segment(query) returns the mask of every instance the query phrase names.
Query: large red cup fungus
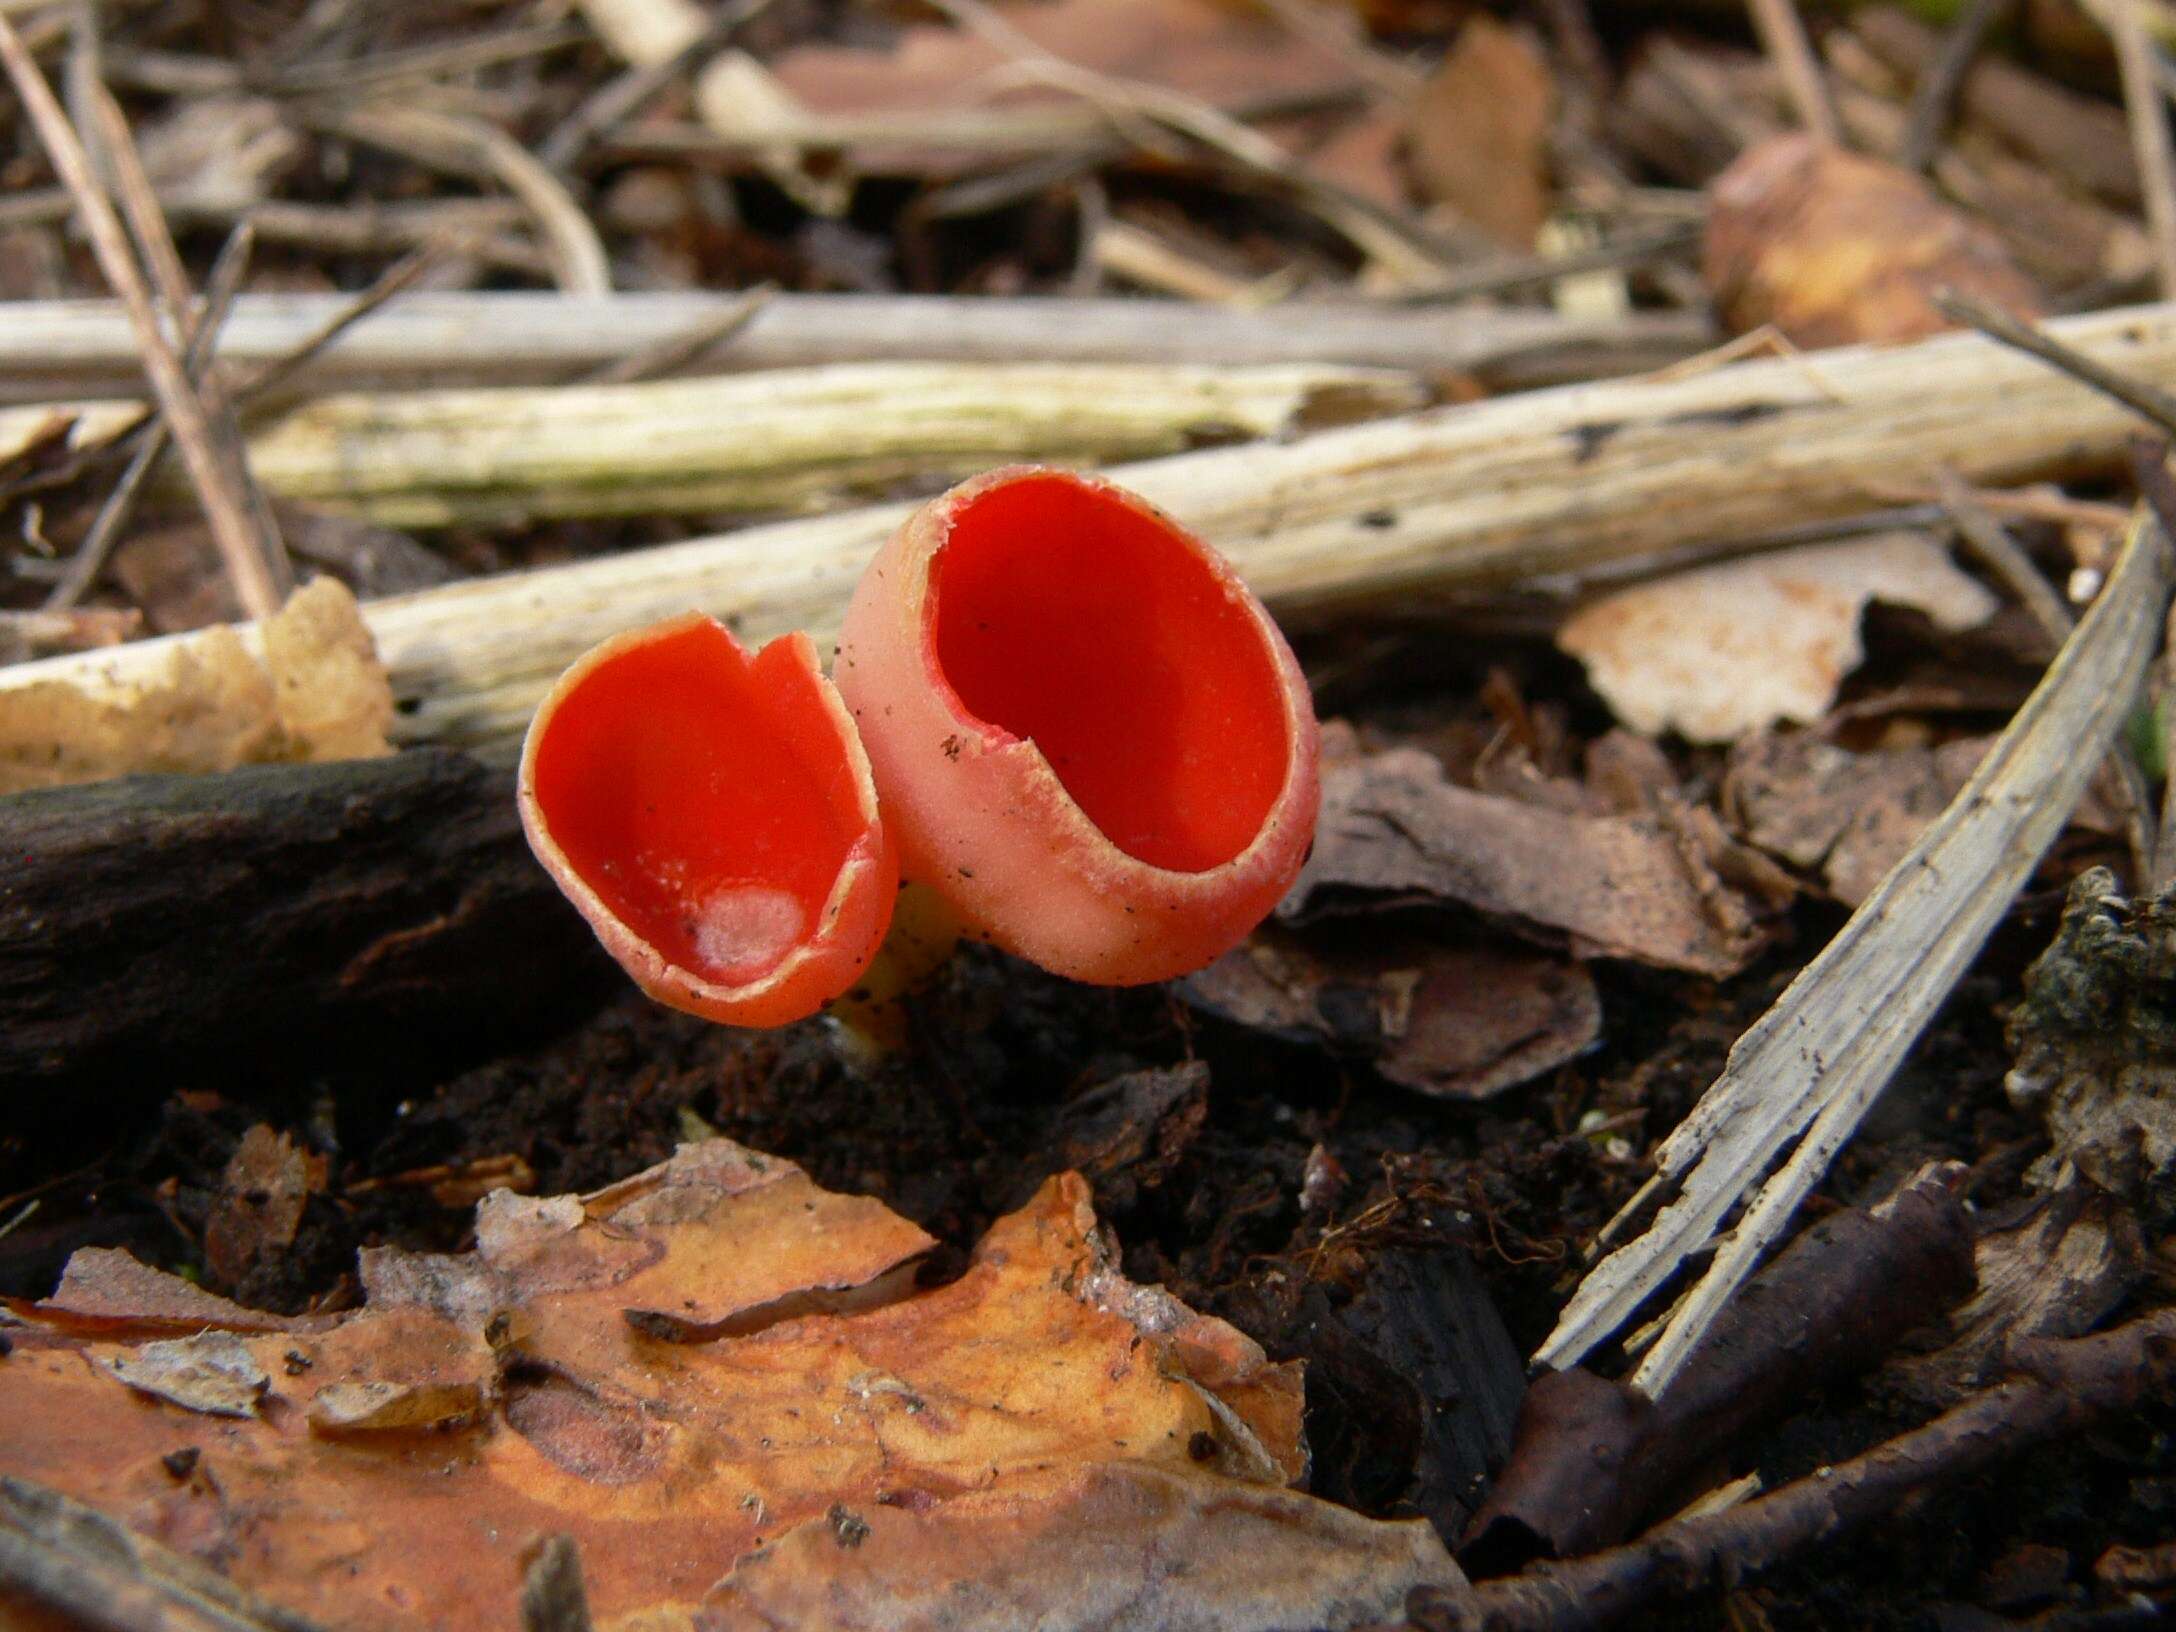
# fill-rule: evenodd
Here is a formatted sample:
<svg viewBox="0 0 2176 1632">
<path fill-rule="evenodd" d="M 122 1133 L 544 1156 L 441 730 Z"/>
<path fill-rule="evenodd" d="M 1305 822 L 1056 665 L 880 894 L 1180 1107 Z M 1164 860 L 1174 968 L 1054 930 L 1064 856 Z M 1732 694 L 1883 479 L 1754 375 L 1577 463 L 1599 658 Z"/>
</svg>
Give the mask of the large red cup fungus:
<svg viewBox="0 0 2176 1632">
<path fill-rule="evenodd" d="M 906 873 L 946 896 L 976 933 L 1055 972 L 1081 980 L 1130 986 L 1197 970 L 1237 943 L 1274 905 L 1304 862 L 1318 813 L 1317 730 L 1307 685 L 1276 625 L 1223 559 L 1139 498 L 1103 481 L 1061 471 L 1015 466 L 965 482 L 918 511 L 877 554 L 846 616 L 835 679 L 862 735 Z"/>
<path fill-rule="evenodd" d="M 810 1014 L 851 987 L 884 938 L 897 888 L 897 859 L 880 823 L 869 763 L 837 693 L 823 677 L 807 635 L 784 636 L 752 657 L 714 619 L 692 614 L 609 640 L 572 665 L 540 706 L 528 734 L 520 771 L 518 803 L 532 848 L 611 952 L 648 995 L 676 1008 L 742 1026 L 776 1026 Z"/>
</svg>

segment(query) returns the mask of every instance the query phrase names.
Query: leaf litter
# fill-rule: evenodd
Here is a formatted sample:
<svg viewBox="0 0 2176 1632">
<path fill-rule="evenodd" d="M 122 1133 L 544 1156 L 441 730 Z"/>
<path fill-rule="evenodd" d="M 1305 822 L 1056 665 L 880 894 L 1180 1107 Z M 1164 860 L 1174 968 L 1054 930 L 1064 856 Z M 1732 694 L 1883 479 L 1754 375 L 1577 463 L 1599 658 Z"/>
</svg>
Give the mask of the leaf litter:
<svg viewBox="0 0 2176 1632">
<path fill-rule="evenodd" d="M 17 1306 L 16 1351 L 0 1371 L 0 1412 L 13 1424 L 0 1467 L 113 1513 L 153 1540 L 219 1562 L 237 1584 L 329 1627 L 373 1627 L 429 1610 L 444 1628 L 507 1625 L 530 1544 L 560 1534 L 576 1545 L 599 1625 L 746 1626 L 1346 1627 L 1395 1614 L 1409 1588 L 1461 1579 L 1426 1522 L 1373 1520 L 1291 1489 L 1307 1472 L 1299 1367 L 1275 1363 L 1235 1328 L 1120 1274 L 1079 1177 L 1058 1175 L 988 1231 L 957 1281 L 918 1289 L 915 1271 L 934 1240 L 875 1201 L 820 1190 L 798 1166 L 719 1139 L 685 1145 L 664 1164 L 587 1196 L 485 1198 L 471 1254 L 366 1251 L 363 1309 L 342 1317 L 268 1323 L 157 1272 L 83 1254 L 53 1301 Z M 136 1342 L 186 1311 L 200 1331 Z"/>
</svg>

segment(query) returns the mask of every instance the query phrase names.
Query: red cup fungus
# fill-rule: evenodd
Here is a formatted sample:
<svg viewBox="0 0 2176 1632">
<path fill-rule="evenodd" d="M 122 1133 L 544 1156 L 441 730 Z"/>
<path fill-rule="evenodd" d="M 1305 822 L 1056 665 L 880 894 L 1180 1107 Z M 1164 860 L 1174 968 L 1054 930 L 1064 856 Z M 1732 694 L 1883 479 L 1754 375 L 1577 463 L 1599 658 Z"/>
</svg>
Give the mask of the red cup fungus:
<svg viewBox="0 0 2176 1632">
<path fill-rule="evenodd" d="M 897 889 L 897 860 L 880 819 L 868 758 L 805 633 L 782 637 L 751 657 L 715 619 L 692 614 L 609 640 L 575 663 L 548 694 L 528 733 L 519 776 L 520 811 L 532 848 L 611 953 L 650 997 L 711 1019 L 749 1026 L 776 1026 L 809 1015 L 851 987 L 883 940 Z"/>
<path fill-rule="evenodd" d="M 835 679 L 861 733 L 905 873 L 946 896 L 974 932 L 1061 975 L 1111 985 L 1148 983 L 1198 969 L 1239 942 L 1276 904 L 1306 857 L 1318 812 L 1317 729 L 1307 684 L 1273 620 L 1221 557 L 1136 496 L 1101 480 L 1052 469 L 1011 467 L 967 481 L 924 507 L 882 548 L 862 580 L 845 620 Z"/>
</svg>

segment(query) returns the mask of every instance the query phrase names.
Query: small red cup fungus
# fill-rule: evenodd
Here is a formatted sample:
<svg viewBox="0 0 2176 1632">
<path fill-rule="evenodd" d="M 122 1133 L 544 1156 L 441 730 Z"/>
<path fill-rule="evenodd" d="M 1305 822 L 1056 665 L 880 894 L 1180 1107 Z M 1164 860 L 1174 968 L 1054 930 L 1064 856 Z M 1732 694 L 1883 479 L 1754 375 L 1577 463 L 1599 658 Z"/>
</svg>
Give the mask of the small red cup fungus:
<svg viewBox="0 0 2176 1632">
<path fill-rule="evenodd" d="M 1103 481 L 1054 469 L 1012 467 L 965 482 L 918 511 L 875 557 L 848 610 L 834 677 L 863 737 L 905 873 L 946 896 L 974 932 L 1052 971 L 1081 980 L 1122 986 L 1195 971 L 1240 941 L 1289 887 L 1311 843 L 1318 805 L 1317 730 L 1307 685 L 1276 625 L 1223 558 L 1139 498 Z"/>
<path fill-rule="evenodd" d="M 852 986 L 884 938 L 897 888 L 897 860 L 880 821 L 869 764 L 836 690 L 823 678 L 807 635 L 782 637 L 751 657 L 722 625 L 698 613 L 611 639 L 578 660 L 560 679 L 533 718 L 520 767 L 519 806 L 531 847 L 609 950 L 649 996 L 674 1007 L 732 1024 L 769 1027 L 805 1017 Z"/>
</svg>

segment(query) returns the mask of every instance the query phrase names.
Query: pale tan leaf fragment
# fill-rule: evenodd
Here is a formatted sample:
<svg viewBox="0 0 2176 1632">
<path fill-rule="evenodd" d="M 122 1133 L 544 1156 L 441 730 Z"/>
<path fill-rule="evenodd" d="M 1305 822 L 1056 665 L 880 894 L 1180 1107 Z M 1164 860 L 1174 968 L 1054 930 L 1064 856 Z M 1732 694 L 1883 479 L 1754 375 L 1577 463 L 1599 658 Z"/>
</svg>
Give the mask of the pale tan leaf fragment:
<svg viewBox="0 0 2176 1632">
<path fill-rule="evenodd" d="M 292 595 L 283 609 L 264 623 L 265 663 L 273 684 L 279 722 L 293 758 L 312 762 L 385 756 L 392 751 L 387 736 L 395 713 L 386 677 L 354 596 L 336 579 L 321 576 Z"/>
<path fill-rule="evenodd" d="M 210 1331 L 191 1337 L 151 1342 L 129 1351 L 99 1356 L 104 1367 L 129 1387 L 198 1413 L 238 1417 L 252 1417 L 270 1386 L 270 1378 L 242 1338 L 226 1331 Z"/>
<path fill-rule="evenodd" d="M 94 781 L 127 774 L 210 772 L 245 764 L 384 755 L 394 707 L 385 673 L 354 597 L 335 580 L 321 578 L 291 597 L 287 607 L 259 626 L 266 661 L 260 664 L 234 628 L 210 628 L 172 648 L 165 672 L 139 685 L 86 690 L 62 681 L 42 681 L 0 694 L 0 793 Z"/>
<path fill-rule="evenodd" d="M 692 0 L 576 0 L 581 11 L 615 55 L 628 64 L 640 68 L 655 67 L 671 60 L 701 37 L 706 27 L 704 10 Z"/>
<path fill-rule="evenodd" d="M 1738 561 L 1695 568 L 1603 596 L 1573 614 L 1558 631 L 1558 646 L 1585 664 L 1590 682 L 1625 724 L 1650 736 L 1673 730 L 1695 742 L 1727 742 L 1782 721 L 1815 722 L 1827 712 L 1842 680 L 1864 657 L 1859 625 L 1865 605 L 1872 600 L 1920 609 L 1944 630 L 1968 629 L 1987 620 L 1999 604 L 1993 593 L 1955 567 L 1943 546 L 1924 533 L 1900 531 L 1777 551 Z"/>
<path fill-rule="evenodd" d="M 314 1161 L 286 1135 L 260 1123 L 248 1128 L 223 1174 L 221 1188 L 205 1226 L 204 1246 L 207 1265 L 220 1284 L 232 1287 L 256 1267 L 293 1245 L 310 1190 L 323 1187 L 323 1158 Z"/>
</svg>

